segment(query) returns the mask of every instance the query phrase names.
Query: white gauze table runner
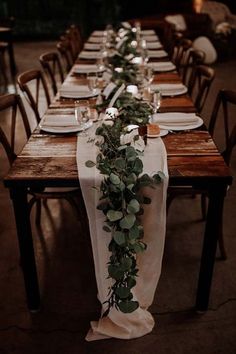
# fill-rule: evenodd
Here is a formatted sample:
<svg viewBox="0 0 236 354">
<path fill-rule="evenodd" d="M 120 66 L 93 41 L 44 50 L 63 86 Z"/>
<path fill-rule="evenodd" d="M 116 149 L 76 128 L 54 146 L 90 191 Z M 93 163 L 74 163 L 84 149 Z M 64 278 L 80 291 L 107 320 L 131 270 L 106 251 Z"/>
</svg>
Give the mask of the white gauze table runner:
<svg viewBox="0 0 236 354">
<path fill-rule="evenodd" d="M 143 191 L 145 195 L 150 197 L 152 201 L 150 205 L 144 205 L 144 214 L 142 217 L 142 224 L 144 228 L 144 237 L 143 241 L 147 244 L 147 250 L 137 256 L 137 266 L 139 270 L 136 286 L 132 290 L 134 297 L 139 303 L 140 307 L 132 313 L 126 314 L 112 308 L 107 316 L 91 322 L 91 328 L 86 337 L 87 341 L 109 338 L 111 337 L 123 339 L 128 339 L 140 337 L 152 331 L 155 323 L 153 318 L 148 308 L 152 303 L 161 271 L 166 225 L 166 194 L 168 182 L 167 159 L 165 147 L 161 138 L 149 139 L 142 159 L 144 167 L 143 172 L 152 175 L 159 171 L 164 172 L 166 177 L 162 183 L 158 185 L 154 189 L 146 187 Z M 99 172 L 96 167 L 88 168 L 84 165 L 87 160 L 96 161 L 96 157 L 99 151 L 97 146 L 93 143 L 88 141 L 88 137 L 78 136 L 77 145 L 77 163 L 80 183 L 89 221 L 90 233 L 98 292 L 98 298 L 102 305 L 102 315 L 107 308 L 102 303 L 107 300 L 109 286 L 112 286 L 112 279 L 108 278 L 107 264 L 109 260 L 110 254 L 108 247 L 111 235 L 103 230 L 105 217 L 102 211 L 97 210 L 100 186 L 103 176 Z M 88 131 L 91 138 L 95 136 L 96 124 Z"/>
</svg>

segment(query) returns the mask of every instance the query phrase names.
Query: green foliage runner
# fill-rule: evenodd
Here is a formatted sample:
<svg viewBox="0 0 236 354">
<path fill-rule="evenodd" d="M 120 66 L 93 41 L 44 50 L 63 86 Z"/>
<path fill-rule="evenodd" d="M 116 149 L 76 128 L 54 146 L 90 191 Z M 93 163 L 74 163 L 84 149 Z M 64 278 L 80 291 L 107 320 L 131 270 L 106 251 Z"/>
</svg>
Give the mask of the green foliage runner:
<svg viewBox="0 0 236 354">
<path fill-rule="evenodd" d="M 104 314 L 105 317 L 113 306 L 124 313 L 130 313 L 134 311 L 139 307 L 139 303 L 133 298 L 132 289 L 136 284 L 136 279 L 138 275 L 138 270 L 136 260 L 137 255 L 145 250 L 147 246 L 143 241 L 144 232 L 141 224 L 140 217 L 144 212 L 143 205 L 152 203 L 150 198 L 144 196 L 141 191 L 143 187 L 149 187 L 154 188 L 155 185 L 161 182 L 164 176 L 161 171 L 152 176 L 143 173 L 143 164 L 141 159 L 142 151 L 134 144 L 140 138 L 138 135 L 134 137 L 133 143 L 122 145 L 120 136 L 127 133 L 125 127 L 130 124 L 147 125 L 150 116 L 153 112 L 151 107 L 145 102 L 133 97 L 128 93 L 124 93 L 117 100 L 115 105 L 119 112 L 118 117 L 112 121 L 111 125 L 103 124 L 97 128 L 96 135 L 102 137 L 102 142 L 97 143 L 100 151 L 96 158 L 96 162 L 90 161 L 85 162 L 87 167 L 96 167 L 104 177 L 100 187 L 100 191 L 101 195 L 99 205 L 96 207 L 103 212 L 106 218 L 103 230 L 112 236 L 109 245 L 109 250 L 111 254 L 108 266 L 108 271 L 109 277 L 113 279 L 113 284 L 109 290 L 107 305 L 107 310 Z M 121 52 L 122 56 L 116 54 L 110 58 L 110 65 L 123 65 L 123 79 L 127 80 L 126 84 L 130 84 L 130 75 L 125 75 L 133 66 L 132 73 L 137 71 L 136 65 L 129 62 L 125 65 L 122 57 L 126 51 L 130 52 L 130 43 L 128 39 L 121 48 Z M 128 36 L 133 40 L 131 29 Z M 120 57 L 121 62 L 117 63 Z"/>
</svg>

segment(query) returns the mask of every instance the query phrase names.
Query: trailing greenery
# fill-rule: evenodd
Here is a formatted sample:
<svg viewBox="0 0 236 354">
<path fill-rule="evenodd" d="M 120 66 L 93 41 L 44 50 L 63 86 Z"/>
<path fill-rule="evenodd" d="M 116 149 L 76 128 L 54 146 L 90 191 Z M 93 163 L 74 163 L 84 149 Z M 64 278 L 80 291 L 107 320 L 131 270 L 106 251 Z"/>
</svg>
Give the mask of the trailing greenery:
<svg viewBox="0 0 236 354">
<path fill-rule="evenodd" d="M 150 105 L 140 99 L 134 97 L 129 93 L 123 92 L 115 102 L 115 106 L 120 114 L 108 124 L 104 123 L 96 129 L 96 134 L 101 137 L 97 143 L 100 152 L 97 156 L 96 161 L 87 161 L 85 166 L 90 167 L 95 166 L 104 177 L 100 187 L 100 201 L 97 208 L 103 212 L 105 216 L 105 223 L 103 228 L 111 237 L 109 245 L 110 257 L 108 265 L 108 271 L 109 277 L 113 279 L 113 283 L 108 293 L 107 308 L 103 316 L 107 315 L 113 306 L 124 313 L 129 313 L 134 311 L 138 308 L 139 304 L 137 300 L 133 298 L 132 289 L 136 284 L 136 280 L 138 273 L 136 258 L 138 254 L 144 251 L 147 247 L 143 240 L 144 232 L 140 217 L 144 213 L 143 205 L 151 203 L 151 199 L 141 193 L 142 187 L 147 187 L 154 188 L 156 184 L 161 183 L 163 176 L 163 172 L 158 172 L 152 176 L 143 173 L 142 152 L 138 143 L 140 138 L 138 134 L 133 136 L 133 139 L 126 144 L 122 143 L 121 136 L 128 134 L 126 127 L 130 124 L 135 124 L 139 126 L 146 125 L 153 111 Z M 128 84 L 133 82 L 128 73 L 127 68 L 136 67 L 120 57 L 120 55 L 115 55 L 109 60 L 113 67 L 119 64 L 124 69 L 123 74 L 128 76 L 122 76 Z M 108 106 L 108 99 L 103 105 Z M 104 106 L 100 105 L 100 109 Z"/>
<path fill-rule="evenodd" d="M 108 274 L 115 281 L 109 292 L 109 297 L 106 302 L 108 306 L 105 316 L 113 306 L 125 313 L 131 312 L 138 308 L 139 304 L 134 298 L 131 290 L 136 284 L 136 278 L 138 274 L 138 270 L 136 262 L 136 255 L 144 251 L 147 247 L 143 240 L 143 228 L 140 221 L 140 217 L 143 213 L 143 204 L 148 204 L 152 201 L 140 192 L 141 188 L 147 186 L 152 187 L 162 181 L 162 175 L 160 172 L 151 177 L 143 173 L 143 165 L 140 156 L 141 152 L 137 150 L 134 146 L 126 145 L 120 145 L 120 135 L 123 133 L 124 125 L 121 119 L 117 118 L 112 126 L 104 124 L 97 128 L 96 134 L 103 137 L 103 142 L 99 144 L 100 152 L 97 157 L 96 166 L 100 172 L 104 175 L 104 179 L 101 184 L 101 196 L 98 209 L 103 211 L 106 217 L 106 225 L 104 225 L 104 230 L 112 235 L 109 247 L 111 254 L 108 266 Z M 92 161 L 87 161 L 87 167 L 95 166 Z M 138 135 L 134 140 L 139 139 Z"/>
</svg>

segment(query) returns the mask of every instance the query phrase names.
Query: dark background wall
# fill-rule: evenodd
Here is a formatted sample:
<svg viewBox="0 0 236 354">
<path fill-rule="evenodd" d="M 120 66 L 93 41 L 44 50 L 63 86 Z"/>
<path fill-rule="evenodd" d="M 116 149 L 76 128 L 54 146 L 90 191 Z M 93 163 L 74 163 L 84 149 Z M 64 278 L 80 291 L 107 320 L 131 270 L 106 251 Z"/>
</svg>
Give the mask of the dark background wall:
<svg viewBox="0 0 236 354">
<path fill-rule="evenodd" d="M 89 34 L 95 27 L 101 27 L 107 23 L 117 21 L 121 19 L 128 19 L 138 17 L 158 15 L 165 13 L 186 12 L 191 12 L 192 8 L 192 0 L 144 0 L 143 2 L 136 0 L 0 0 L 0 18 L 8 16 L 14 16 L 16 20 L 15 33 L 18 38 L 40 38 L 44 37 L 51 38 L 57 38 L 69 24 L 74 23 L 80 24 L 85 35 Z M 220 0 L 229 6 L 232 12 L 236 12 L 236 0 Z"/>
</svg>

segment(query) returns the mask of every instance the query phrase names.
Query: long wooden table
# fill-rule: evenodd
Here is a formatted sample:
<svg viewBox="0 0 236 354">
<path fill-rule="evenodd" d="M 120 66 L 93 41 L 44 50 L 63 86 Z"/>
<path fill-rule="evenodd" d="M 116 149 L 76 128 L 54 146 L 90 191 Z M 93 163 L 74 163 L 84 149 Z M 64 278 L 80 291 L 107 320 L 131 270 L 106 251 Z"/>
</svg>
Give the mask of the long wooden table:
<svg viewBox="0 0 236 354">
<path fill-rule="evenodd" d="M 40 306 L 40 293 L 33 245 L 29 211 L 27 201 L 27 189 L 34 187 L 40 188 L 53 187 L 78 187 L 79 181 L 76 160 L 76 135 L 50 135 L 36 130 L 32 135 L 10 170 L 4 181 L 5 185 L 10 191 L 10 195 L 13 203 L 20 251 L 22 268 L 24 277 L 28 306 L 31 311 L 38 310 Z M 191 131 L 169 134 L 163 138 L 168 154 L 169 186 L 180 186 L 185 185 L 207 190 L 209 197 L 209 202 L 199 274 L 195 308 L 200 311 L 206 311 L 208 306 L 219 228 L 223 211 L 224 199 L 228 185 L 232 184 L 232 177 L 229 170 L 206 129 L 202 127 Z M 173 98 L 164 98 L 162 104 L 162 111 L 174 111 L 191 112 L 195 111 L 192 101 L 187 95 Z M 178 74 L 168 73 L 156 74 L 157 82 L 176 82 L 180 81 Z M 60 100 L 57 96 L 49 109 L 62 109 L 66 107 L 73 107 L 73 100 Z M 69 75 L 67 80 L 82 80 L 76 76 Z"/>
</svg>

